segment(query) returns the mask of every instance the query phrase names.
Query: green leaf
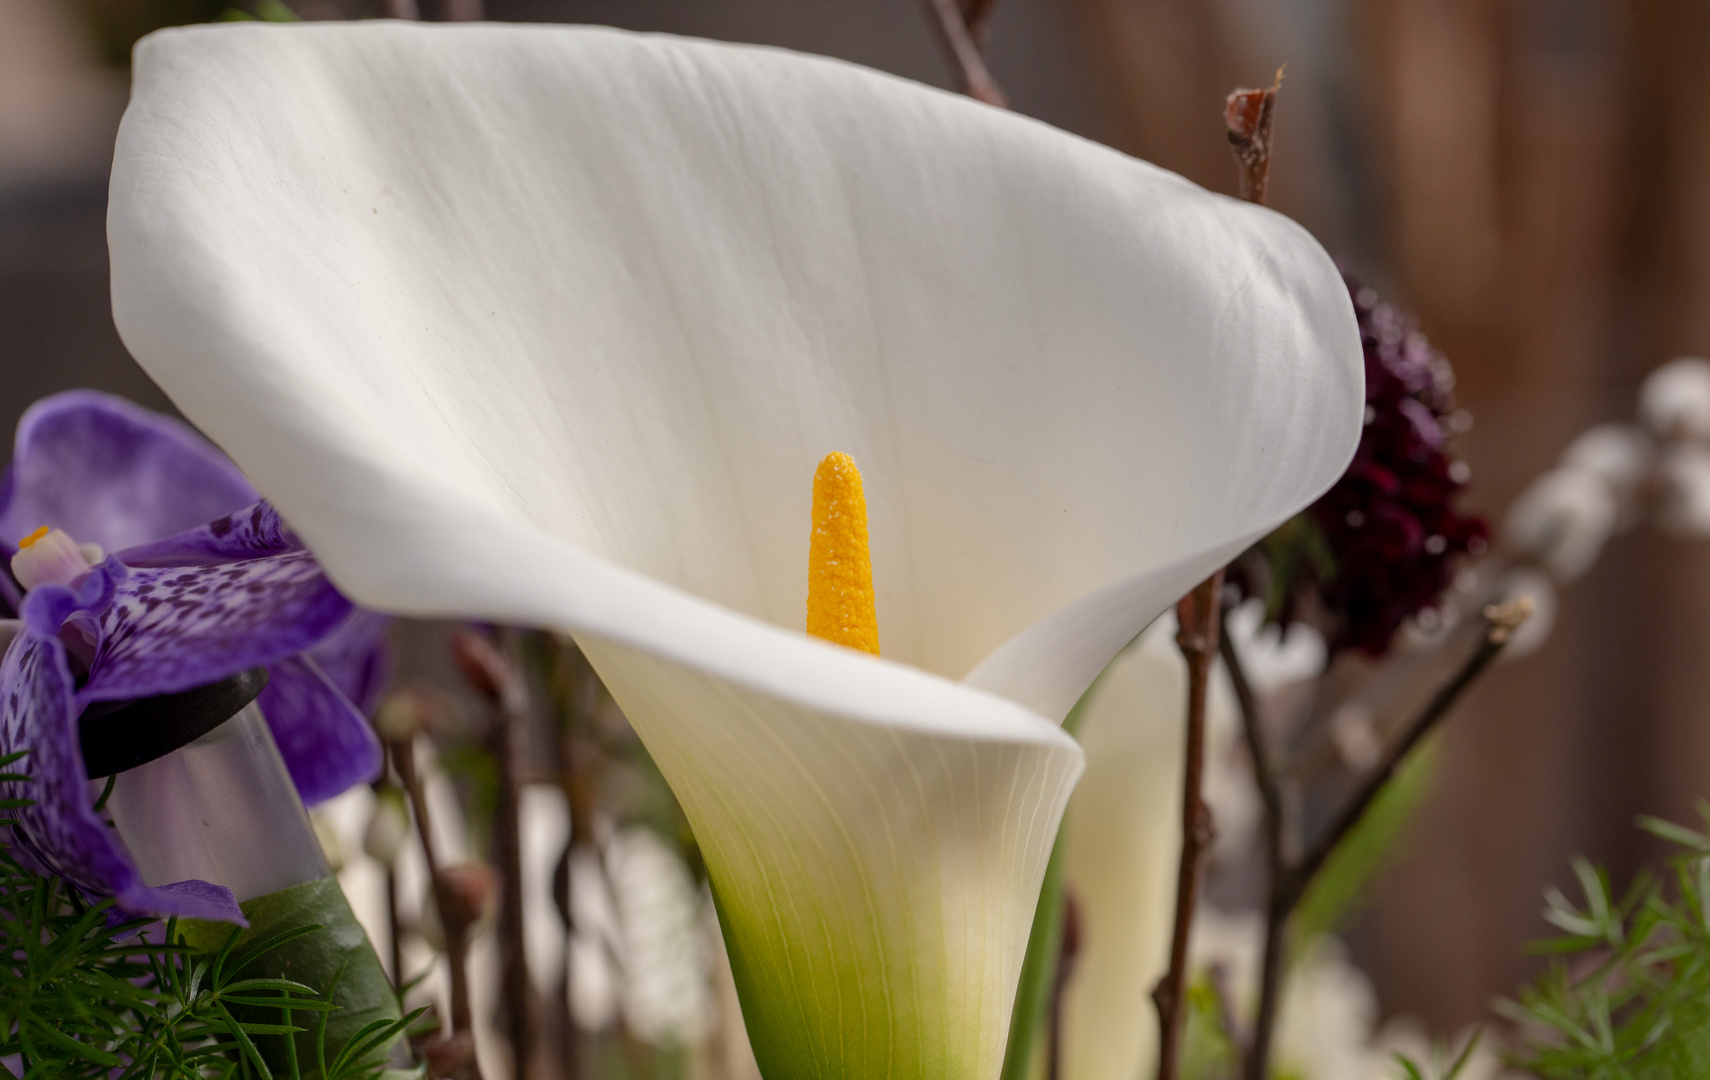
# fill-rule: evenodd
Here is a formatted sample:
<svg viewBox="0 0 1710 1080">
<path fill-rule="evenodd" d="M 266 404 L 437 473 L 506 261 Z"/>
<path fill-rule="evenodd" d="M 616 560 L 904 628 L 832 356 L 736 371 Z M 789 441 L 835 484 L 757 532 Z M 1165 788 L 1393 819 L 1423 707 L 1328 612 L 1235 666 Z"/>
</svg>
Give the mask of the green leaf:
<svg viewBox="0 0 1710 1080">
<path fill-rule="evenodd" d="M 246 971 L 252 979 L 277 980 L 308 988 L 316 1000 L 337 1006 L 335 1011 L 323 1011 L 294 998 L 293 1006 L 315 1011 L 327 1019 L 323 1036 L 318 1022 L 301 1029 L 294 1050 L 300 1060 L 318 1063 L 324 1058 L 316 1039 L 324 1040 L 324 1053 L 336 1056 L 354 1036 L 376 1021 L 391 1023 L 400 1013 L 394 990 L 335 878 L 328 877 L 243 902 L 240 907 L 252 926 L 239 934 L 227 972 Z M 271 1039 L 263 1051 L 274 1073 L 286 1073 L 289 1065 L 284 1039 Z M 188 940 L 204 940 L 208 931 L 225 932 L 223 924 L 191 924 Z M 250 1012 L 262 1007 L 238 1003 L 234 1009 L 246 1019 L 262 1019 Z"/>
</svg>

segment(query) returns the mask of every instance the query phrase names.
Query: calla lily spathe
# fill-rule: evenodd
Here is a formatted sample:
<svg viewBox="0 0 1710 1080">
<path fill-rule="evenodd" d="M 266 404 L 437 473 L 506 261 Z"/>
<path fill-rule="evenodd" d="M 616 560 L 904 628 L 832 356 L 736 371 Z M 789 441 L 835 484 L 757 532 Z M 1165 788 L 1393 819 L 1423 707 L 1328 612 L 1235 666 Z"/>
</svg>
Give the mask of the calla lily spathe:
<svg viewBox="0 0 1710 1080">
<path fill-rule="evenodd" d="M 470 616 L 572 631 L 677 791 L 705 854 L 757 1058 L 767 1076 L 980 1077 L 996 1074 L 1038 884 L 1082 753 L 1055 725 L 1102 667 L 1175 596 L 1333 482 L 1354 448 L 1361 417 L 1360 348 L 1340 276 L 1320 248 L 1293 223 L 1035 122 L 871 71 L 784 52 L 593 29 L 370 25 L 178 29 L 142 42 L 115 163 L 109 224 L 116 323 L 138 361 L 279 507 L 356 601 L 392 613 Z M 865 473 L 883 660 L 803 635 L 810 477 L 828 450 L 848 451 Z"/>
</svg>

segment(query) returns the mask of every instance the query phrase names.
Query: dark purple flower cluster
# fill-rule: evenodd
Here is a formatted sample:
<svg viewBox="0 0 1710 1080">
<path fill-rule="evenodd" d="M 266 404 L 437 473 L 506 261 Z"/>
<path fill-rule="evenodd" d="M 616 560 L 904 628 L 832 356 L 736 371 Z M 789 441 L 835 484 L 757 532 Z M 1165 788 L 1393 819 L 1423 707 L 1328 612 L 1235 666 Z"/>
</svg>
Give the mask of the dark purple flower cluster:
<svg viewBox="0 0 1710 1080">
<path fill-rule="evenodd" d="M 1434 607 L 1451 581 L 1457 559 L 1484 551 L 1489 531 L 1481 517 L 1459 513 L 1453 504 L 1468 478 L 1467 466 L 1447 453 L 1448 438 L 1466 419 L 1454 406 L 1451 365 L 1399 310 L 1379 301 L 1374 290 L 1347 276 L 1364 350 L 1366 389 L 1365 428 L 1352 462 L 1337 483 L 1302 515 L 1260 544 L 1270 617 L 1284 623 L 1308 611 L 1322 623 L 1332 649 L 1358 648 L 1374 656 L 1385 654 L 1397 629 L 1412 615 Z M 1232 577 L 1232 583 L 1247 593 L 1257 577 L 1249 559 Z"/>
</svg>

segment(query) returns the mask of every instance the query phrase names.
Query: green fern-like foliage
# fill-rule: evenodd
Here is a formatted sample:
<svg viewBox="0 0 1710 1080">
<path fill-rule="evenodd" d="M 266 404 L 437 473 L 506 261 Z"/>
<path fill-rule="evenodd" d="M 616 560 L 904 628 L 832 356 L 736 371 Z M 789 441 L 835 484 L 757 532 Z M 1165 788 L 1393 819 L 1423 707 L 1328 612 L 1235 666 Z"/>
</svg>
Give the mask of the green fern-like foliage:
<svg viewBox="0 0 1710 1080">
<path fill-rule="evenodd" d="M 1679 1080 L 1710 1076 L 1710 806 L 1704 806 L 1706 833 L 1652 818 L 1640 818 L 1639 826 L 1679 847 L 1664 874 L 1643 877 L 1617 899 L 1606 873 L 1581 858 L 1573 864 L 1583 902 L 1575 902 L 1554 888 L 1546 893 L 1546 918 L 1564 933 L 1535 947 L 1555 957 L 1548 971 L 1515 1000 L 1501 1003 L 1498 1009 L 1521 1025 L 1528 1046 L 1517 1062 L 1544 1080 Z"/>
<path fill-rule="evenodd" d="M 111 903 L 86 904 L 58 880 L 31 872 L 0 842 L 0 1077 L 112 1080 L 216 1080 L 236 1076 L 276 1080 L 256 1046 L 256 1040 L 324 1029 L 336 985 L 320 990 L 287 979 L 243 978 L 244 970 L 260 956 L 320 927 L 299 927 L 235 953 L 236 927 L 217 954 L 198 954 L 180 942 L 176 920 L 116 922 Z M 285 1038 L 290 1079 L 370 1080 L 385 1070 L 379 1055 L 423 1010 L 393 1022 L 378 1021 L 358 1033 L 329 1063 L 321 1046 L 318 1062 L 297 1062 L 293 1038 Z M 0 781 L 28 781 L 27 775 L 3 771 L 24 755 L 0 756 Z M 0 802 L 0 812 L 16 808 L 26 800 Z"/>
</svg>

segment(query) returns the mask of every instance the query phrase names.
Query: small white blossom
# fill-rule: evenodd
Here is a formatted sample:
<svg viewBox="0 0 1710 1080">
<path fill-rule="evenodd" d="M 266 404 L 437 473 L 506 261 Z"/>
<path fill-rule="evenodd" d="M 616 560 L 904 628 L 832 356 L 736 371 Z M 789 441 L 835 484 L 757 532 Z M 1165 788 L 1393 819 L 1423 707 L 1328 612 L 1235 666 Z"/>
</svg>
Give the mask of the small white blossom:
<svg viewBox="0 0 1710 1080">
<path fill-rule="evenodd" d="M 1671 449 L 1664 457 L 1661 468 L 1661 489 L 1655 511 L 1655 523 L 1665 531 L 1682 537 L 1701 537 L 1710 534 L 1710 448 L 1688 445 Z"/>
<path fill-rule="evenodd" d="M 403 792 L 395 788 L 387 788 L 376 797 L 372 811 L 362 835 L 362 850 L 381 865 L 389 867 L 394 865 L 403 846 L 410 836 L 411 827 Z"/>
<path fill-rule="evenodd" d="M 1614 528 L 1617 512 L 1615 496 L 1601 477 L 1585 469 L 1561 467 L 1537 477 L 1510 508 L 1504 523 L 1503 538 L 1514 550 L 1539 561 L 1563 582 L 1579 577 L 1593 565 Z"/>
<path fill-rule="evenodd" d="M 1646 425 L 1662 439 L 1710 440 L 1710 361 L 1694 357 L 1681 357 L 1654 370 L 1642 384 L 1639 401 L 1639 412 Z"/>
<path fill-rule="evenodd" d="M 1656 446 L 1643 430 L 1630 424 L 1611 424 L 1595 425 L 1578 436 L 1562 455 L 1562 466 L 1592 473 L 1604 480 L 1617 502 L 1617 526 L 1624 529 L 1637 524 L 1641 515 L 1639 503 L 1640 485 L 1653 466 Z"/>
<path fill-rule="evenodd" d="M 650 829 L 636 827 L 620 830 L 607 850 L 606 867 L 616 901 L 623 945 L 623 1012 L 627 1025 L 636 1035 L 656 1044 L 684 1044 L 704 1034 L 712 1019 L 709 980 L 713 962 L 702 925 L 703 899 L 680 855 Z"/>
</svg>

